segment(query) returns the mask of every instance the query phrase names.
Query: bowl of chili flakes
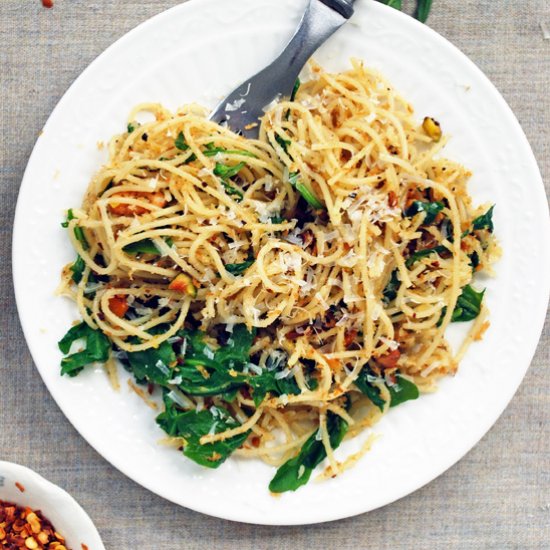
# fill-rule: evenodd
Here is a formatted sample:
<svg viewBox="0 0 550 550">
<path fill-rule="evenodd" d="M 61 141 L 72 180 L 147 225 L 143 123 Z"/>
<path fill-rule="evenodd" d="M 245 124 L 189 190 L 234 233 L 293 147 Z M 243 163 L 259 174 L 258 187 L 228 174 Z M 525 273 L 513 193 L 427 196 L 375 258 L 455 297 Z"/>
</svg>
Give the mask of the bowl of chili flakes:
<svg viewBox="0 0 550 550">
<path fill-rule="evenodd" d="M 24 466 L 8 462 L 0 461 L 0 549 L 7 548 L 62 550 L 105 550 L 99 534 L 92 521 L 76 500 L 65 491 Z"/>
</svg>

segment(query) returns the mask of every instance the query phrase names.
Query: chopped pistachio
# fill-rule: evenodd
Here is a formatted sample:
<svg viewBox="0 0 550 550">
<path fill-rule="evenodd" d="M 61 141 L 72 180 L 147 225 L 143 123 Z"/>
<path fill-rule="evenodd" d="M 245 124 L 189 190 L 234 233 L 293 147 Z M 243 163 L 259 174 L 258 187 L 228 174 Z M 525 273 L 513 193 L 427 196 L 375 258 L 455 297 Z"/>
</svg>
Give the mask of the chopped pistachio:
<svg viewBox="0 0 550 550">
<path fill-rule="evenodd" d="M 186 274 L 181 273 L 174 278 L 169 285 L 168 289 L 184 293 L 188 295 L 192 298 L 195 298 L 197 294 L 197 289 L 193 282 L 191 278 Z"/>
<path fill-rule="evenodd" d="M 442 131 L 439 123 L 434 119 L 430 117 L 425 117 L 423 122 L 422 127 L 427 135 L 435 142 L 439 142 L 442 136 Z"/>
</svg>

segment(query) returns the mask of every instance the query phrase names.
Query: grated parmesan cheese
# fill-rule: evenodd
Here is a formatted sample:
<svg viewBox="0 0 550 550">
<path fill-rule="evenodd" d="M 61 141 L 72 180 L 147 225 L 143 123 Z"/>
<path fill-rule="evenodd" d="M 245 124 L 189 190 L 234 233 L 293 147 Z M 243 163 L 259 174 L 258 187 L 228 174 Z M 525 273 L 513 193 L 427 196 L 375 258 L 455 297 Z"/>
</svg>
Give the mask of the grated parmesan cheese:
<svg viewBox="0 0 550 550">
<path fill-rule="evenodd" d="M 231 112 L 236 111 L 240 108 L 246 103 L 246 99 L 242 98 L 240 99 L 236 99 L 235 101 L 226 104 L 225 109 L 227 112 Z"/>
</svg>

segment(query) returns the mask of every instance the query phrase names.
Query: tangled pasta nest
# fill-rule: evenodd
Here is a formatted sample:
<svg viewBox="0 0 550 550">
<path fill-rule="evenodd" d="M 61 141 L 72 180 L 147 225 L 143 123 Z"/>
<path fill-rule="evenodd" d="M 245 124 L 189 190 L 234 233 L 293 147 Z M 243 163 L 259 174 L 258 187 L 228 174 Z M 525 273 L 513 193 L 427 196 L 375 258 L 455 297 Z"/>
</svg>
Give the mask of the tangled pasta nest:
<svg viewBox="0 0 550 550">
<path fill-rule="evenodd" d="M 281 466 L 270 487 L 272 491 L 292 490 L 306 482 L 315 466 L 328 456 L 326 475 L 334 475 L 358 459 L 358 454 L 339 464 L 333 452 L 344 436 L 353 436 L 371 425 L 391 407 L 433 389 L 437 378 L 454 372 L 468 344 L 488 326 L 482 293 L 470 285 L 475 271 L 488 271 L 500 252 L 493 236 L 492 207 L 475 208 L 467 191 L 468 169 L 439 155 L 446 141 L 437 122 L 428 116 L 419 125 L 410 107 L 381 76 L 355 61 L 350 71 L 332 75 L 313 64 L 313 77 L 287 101 L 280 101 L 264 115 L 259 140 L 247 140 L 206 119 L 206 111 L 192 104 L 174 114 L 155 104 L 140 105 L 132 112 L 127 133 L 114 137 L 109 146 L 109 161 L 91 182 L 81 209 L 72 209 L 66 224 L 78 258 L 63 271 L 63 291 L 75 300 L 84 321 L 78 337 L 100 339 L 102 350 L 92 360 L 121 360 L 137 379 L 163 387 L 165 409 L 158 421 L 190 458 L 215 468 L 233 451 Z M 450 322 L 476 320 L 460 351 L 454 355 L 443 335 Z M 77 374 L 91 357 L 69 358 L 64 359 L 66 374 Z M 152 122 L 136 124 L 141 112 L 152 114 Z M 67 354 L 75 338 L 68 337 L 63 346 Z"/>
</svg>

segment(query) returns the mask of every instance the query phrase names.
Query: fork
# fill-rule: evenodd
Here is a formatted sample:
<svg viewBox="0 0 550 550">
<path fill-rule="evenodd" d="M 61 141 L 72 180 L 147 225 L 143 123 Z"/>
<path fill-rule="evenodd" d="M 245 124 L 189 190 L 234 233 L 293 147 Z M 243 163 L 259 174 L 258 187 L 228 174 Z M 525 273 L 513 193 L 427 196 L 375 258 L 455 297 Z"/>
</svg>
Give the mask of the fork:
<svg viewBox="0 0 550 550">
<path fill-rule="evenodd" d="M 297 30 L 283 51 L 272 63 L 232 91 L 212 112 L 209 119 L 215 122 L 225 124 L 232 130 L 248 138 L 257 138 L 259 134 L 259 119 L 263 116 L 265 107 L 282 97 L 290 97 L 299 74 L 308 60 L 319 47 L 343 25 L 354 14 L 353 5 L 355 0 L 310 0 Z"/>
</svg>

